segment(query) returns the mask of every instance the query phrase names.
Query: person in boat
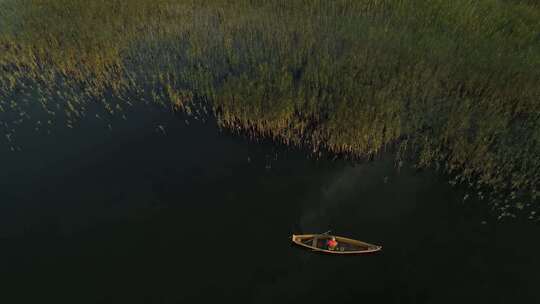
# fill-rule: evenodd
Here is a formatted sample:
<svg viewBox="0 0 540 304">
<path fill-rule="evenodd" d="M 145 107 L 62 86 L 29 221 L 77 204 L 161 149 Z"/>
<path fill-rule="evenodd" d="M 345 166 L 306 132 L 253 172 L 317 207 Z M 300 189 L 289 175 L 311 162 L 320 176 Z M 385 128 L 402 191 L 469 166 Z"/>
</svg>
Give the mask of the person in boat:
<svg viewBox="0 0 540 304">
<path fill-rule="evenodd" d="M 328 247 L 329 250 L 335 250 L 337 247 L 338 243 L 335 238 L 336 237 L 331 237 L 326 243 Z"/>
</svg>

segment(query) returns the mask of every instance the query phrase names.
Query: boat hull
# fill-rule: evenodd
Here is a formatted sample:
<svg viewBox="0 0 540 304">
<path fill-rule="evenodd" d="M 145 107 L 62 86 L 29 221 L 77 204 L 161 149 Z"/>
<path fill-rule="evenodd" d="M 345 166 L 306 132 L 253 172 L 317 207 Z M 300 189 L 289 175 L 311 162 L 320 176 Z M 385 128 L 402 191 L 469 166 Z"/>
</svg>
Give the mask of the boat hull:
<svg viewBox="0 0 540 304">
<path fill-rule="evenodd" d="M 322 253 L 344 255 L 364 254 L 382 251 L 382 246 L 372 244 L 361 241 L 343 237 L 331 235 L 312 234 L 296 235 L 292 234 L 292 240 L 294 244 Z M 325 242 L 334 236 L 338 244 L 336 248 L 332 250 L 327 247 Z"/>
</svg>

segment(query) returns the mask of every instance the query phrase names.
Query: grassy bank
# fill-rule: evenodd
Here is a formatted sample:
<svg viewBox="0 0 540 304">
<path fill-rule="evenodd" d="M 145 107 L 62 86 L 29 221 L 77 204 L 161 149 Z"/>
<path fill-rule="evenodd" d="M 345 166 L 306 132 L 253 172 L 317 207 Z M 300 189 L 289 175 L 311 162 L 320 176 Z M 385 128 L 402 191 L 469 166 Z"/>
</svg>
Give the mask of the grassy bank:
<svg viewBox="0 0 540 304">
<path fill-rule="evenodd" d="M 534 1 L 484 0 L 427 1 L 413 0 L 392 1 L 382 0 L 185 0 L 79 1 L 4 0 L 0 2 L 0 110 L 6 132 L 14 133 L 18 124 L 36 123 L 27 110 L 36 106 L 53 121 L 63 120 L 71 127 L 83 116 L 89 103 L 101 102 L 111 115 L 118 114 L 131 103 L 143 101 L 198 114 L 206 109 L 215 112 L 221 126 L 241 129 L 289 143 L 355 156 L 370 157 L 389 147 L 396 148 L 398 160 L 411 159 L 421 166 L 433 166 L 449 173 L 455 183 L 465 183 L 490 199 L 505 214 L 512 214 L 530 204 L 537 204 L 540 193 L 540 8 Z"/>
</svg>

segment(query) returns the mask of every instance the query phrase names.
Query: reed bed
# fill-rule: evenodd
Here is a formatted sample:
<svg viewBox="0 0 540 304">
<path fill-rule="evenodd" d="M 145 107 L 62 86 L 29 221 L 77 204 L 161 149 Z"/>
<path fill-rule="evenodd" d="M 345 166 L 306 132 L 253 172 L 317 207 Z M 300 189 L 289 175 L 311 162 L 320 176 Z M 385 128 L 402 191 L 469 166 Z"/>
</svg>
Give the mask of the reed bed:
<svg viewBox="0 0 540 304">
<path fill-rule="evenodd" d="M 535 1 L 471 0 L 392 0 L 129 0 L 85 0 L 2 0 L 0 4 L 0 116 L 5 133 L 15 137 L 18 124 L 59 121 L 73 128 L 91 104 L 100 103 L 109 115 L 122 115 L 122 110 L 137 102 L 155 104 L 201 117 L 212 114 L 221 126 L 259 136 L 267 136 L 289 144 L 310 147 L 315 153 L 324 150 L 351 157 L 372 157 L 387 149 L 396 150 L 396 162 L 413 161 L 420 167 L 433 167 L 448 173 L 452 184 L 465 184 L 479 196 L 490 200 L 504 218 L 538 207 L 540 176 L 540 9 Z M 536 218 L 534 211 L 526 216 Z"/>
</svg>

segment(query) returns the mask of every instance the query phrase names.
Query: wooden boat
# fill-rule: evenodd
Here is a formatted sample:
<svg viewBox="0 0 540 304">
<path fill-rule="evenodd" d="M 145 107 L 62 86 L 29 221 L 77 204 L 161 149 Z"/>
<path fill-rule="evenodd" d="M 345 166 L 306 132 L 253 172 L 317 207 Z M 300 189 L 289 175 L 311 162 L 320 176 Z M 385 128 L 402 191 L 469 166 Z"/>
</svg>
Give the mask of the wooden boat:
<svg viewBox="0 0 540 304">
<path fill-rule="evenodd" d="M 353 239 L 325 234 L 314 234 L 296 235 L 292 234 L 292 241 L 296 244 L 310 249 L 315 251 L 332 254 L 362 254 L 380 251 L 382 246 L 375 245 Z M 338 244 L 336 248 L 331 251 L 325 243 L 334 236 Z"/>
</svg>

